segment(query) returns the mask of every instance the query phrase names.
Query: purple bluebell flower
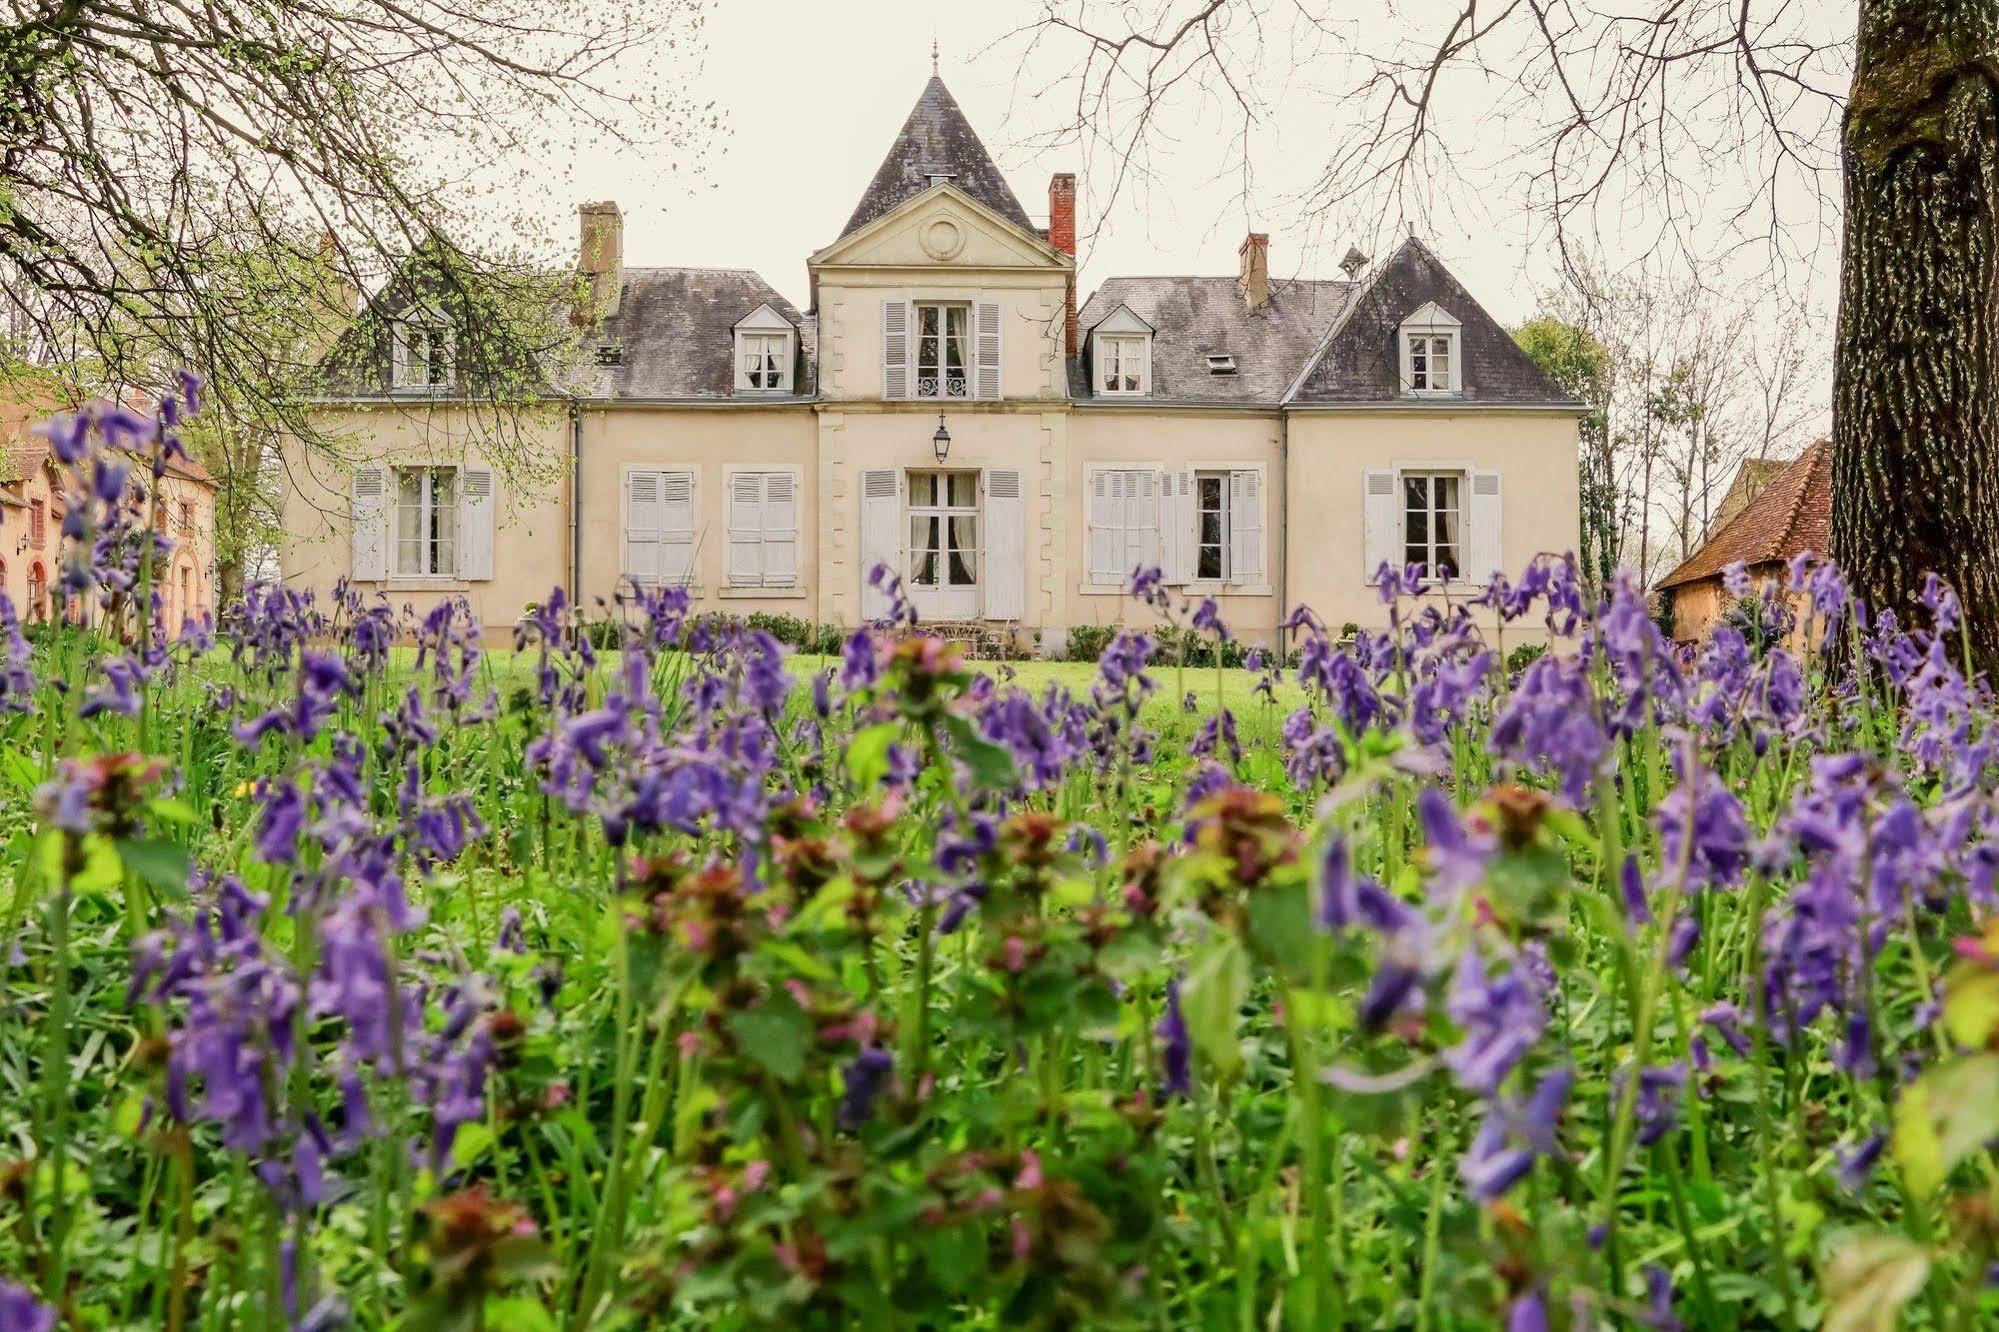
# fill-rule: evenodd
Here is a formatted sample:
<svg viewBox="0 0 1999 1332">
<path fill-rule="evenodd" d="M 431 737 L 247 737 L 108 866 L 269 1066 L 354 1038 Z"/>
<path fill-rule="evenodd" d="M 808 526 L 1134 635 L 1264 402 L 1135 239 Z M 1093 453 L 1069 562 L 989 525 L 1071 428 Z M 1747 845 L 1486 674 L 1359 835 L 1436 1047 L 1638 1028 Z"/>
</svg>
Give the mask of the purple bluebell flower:
<svg viewBox="0 0 1999 1332">
<path fill-rule="evenodd" d="M 1871 1174 L 1887 1143 L 1885 1134 L 1876 1132 L 1855 1146 L 1849 1148 L 1843 1147 L 1837 1150 L 1837 1177 L 1842 1188 L 1851 1193 L 1858 1192 Z"/>
<path fill-rule="evenodd" d="M 1538 1040 L 1546 1022 L 1546 1006 L 1528 968 L 1516 963 L 1497 975 L 1491 974 L 1477 948 L 1466 948 L 1459 960 L 1446 1002 L 1447 1013 L 1465 1033 L 1459 1044 L 1445 1051 L 1443 1058 L 1465 1088 L 1487 1097 L 1496 1095 L 1502 1082 Z"/>
<path fill-rule="evenodd" d="M 1685 1086 L 1688 1074 L 1684 1063 L 1675 1062 L 1667 1065 L 1644 1067 L 1639 1074 L 1636 1103 L 1637 1143 L 1641 1146 L 1650 1146 L 1658 1142 L 1677 1125 L 1679 1097 Z"/>
<path fill-rule="evenodd" d="M 876 1046 L 866 1046 L 843 1071 L 843 1094 L 835 1116 L 837 1126 L 845 1132 L 855 1132 L 872 1118 L 877 1100 L 888 1084 L 893 1065 L 893 1057 L 888 1051 Z"/>
<path fill-rule="evenodd" d="M 1524 1292 L 1514 1299 L 1509 1308 L 1506 1323 L 1506 1332 L 1548 1332 L 1550 1327 L 1545 1298 L 1539 1287 Z"/>
<path fill-rule="evenodd" d="M 1659 1263 L 1649 1263 L 1644 1269 L 1647 1291 L 1647 1308 L 1638 1318 L 1639 1325 L 1653 1332 L 1682 1332 L 1683 1325 L 1673 1311 L 1674 1293 L 1671 1272 Z"/>
<path fill-rule="evenodd" d="M 1489 832 L 1468 829 L 1446 795 L 1434 786 L 1424 786 L 1417 795 L 1417 812 L 1426 840 L 1425 856 L 1430 872 L 1430 892 L 1441 901 L 1454 900 L 1484 880 L 1489 860 L 1496 849 L 1496 840 Z"/>
<path fill-rule="evenodd" d="M 1460 1165 L 1460 1174 L 1472 1196 L 1484 1203 L 1501 1197 L 1528 1174 L 1537 1159 L 1555 1154 L 1560 1115 L 1573 1083 L 1574 1071 L 1565 1065 L 1548 1073 L 1527 1097 L 1497 1097 L 1490 1102 L 1478 1132 Z"/>
<path fill-rule="evenodd" d="M 1160 1041 L 1162 1066 L 1161 1095 L 1167 1098 L 1190 1095 L 1192 1090 L 1192 1049 L 1191 1038 L 1180 1005 L 1180 982 L 1173 979 L 1167 986 L 1165 1011 L 1155 1026 L 1154 1033 Z"/>
<path fill-rule="evenodd" d="M 30 1289 L 5 1281 L 0 1281 L 0 1332 L 54 1332 L 57 1316 L 55 1310 L 41 1303 Z"/>
</svg>

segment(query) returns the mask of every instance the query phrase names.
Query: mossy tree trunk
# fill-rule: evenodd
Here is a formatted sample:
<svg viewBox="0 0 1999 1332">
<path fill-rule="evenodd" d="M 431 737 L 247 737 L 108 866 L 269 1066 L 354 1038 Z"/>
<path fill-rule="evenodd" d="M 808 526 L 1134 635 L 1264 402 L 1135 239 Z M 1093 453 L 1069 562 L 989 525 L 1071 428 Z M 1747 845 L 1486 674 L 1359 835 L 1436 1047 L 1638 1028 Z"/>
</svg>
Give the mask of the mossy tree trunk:
<svg viewBox="0 0 1999 1332">
<path fill-rule="evenodd" d="M 1999 326 L 1999 0 L 1861 0 L 1856 73 L 1844 125 L 1845 234 L 1834 382 L 1834 491 L 1831 546 L 1861 595 L 1919 625 L 1927 620 L 1915 607 L 1925 573 L 1934 570 L 1954 583 L 1966 606 L 1974 650 L 1984 668 L 1999 666 Z"/>
</svg>

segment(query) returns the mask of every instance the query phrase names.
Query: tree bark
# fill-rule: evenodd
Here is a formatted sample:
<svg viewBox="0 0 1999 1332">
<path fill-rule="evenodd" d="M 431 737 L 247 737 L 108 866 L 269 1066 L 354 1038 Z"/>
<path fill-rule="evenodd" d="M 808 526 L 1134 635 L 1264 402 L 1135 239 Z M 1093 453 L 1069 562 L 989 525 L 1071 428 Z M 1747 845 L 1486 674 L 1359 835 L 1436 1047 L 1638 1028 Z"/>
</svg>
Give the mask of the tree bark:
<svg viewBox="0 0 1999 1332">
<path fill-rule="evenodd" d="M 1914 624 L 1928 623 L 1917 601 L 1925 572 L 1935 571 L 1952 582 L 1964 603 L 1974 652 L 1982 669 L 1999 666 L 1999 301 L 1999 0 L 1861 0 L 1855 79 L 1844 122 L 1845 237 L 1835 358 L 1832 550 L 1860 596 Z"/>
</svg>

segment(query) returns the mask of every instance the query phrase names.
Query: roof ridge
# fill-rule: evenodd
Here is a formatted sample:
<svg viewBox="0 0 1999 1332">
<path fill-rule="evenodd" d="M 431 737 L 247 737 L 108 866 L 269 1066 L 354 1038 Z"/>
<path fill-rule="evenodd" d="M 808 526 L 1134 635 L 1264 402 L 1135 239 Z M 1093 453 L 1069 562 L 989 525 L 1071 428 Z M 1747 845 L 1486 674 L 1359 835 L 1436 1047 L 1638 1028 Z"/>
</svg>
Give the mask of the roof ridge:
<svg viewBox="0 0 1999 1332">
<path fill-rule="evenodd" d="M 1820 458 L 1827 450 L 1823 447 L 1829 442 L 1822 438 L 1807 446 L 1792 464 L 1805 463 L 1804 471 L 1791 504 L 1781 535 L 1782 541 L 1780 549 L 1789 547 L 1803 511 L 1805 498 L 1810 491 L 1812 479 L 1818 468 Z"/>
</svg>

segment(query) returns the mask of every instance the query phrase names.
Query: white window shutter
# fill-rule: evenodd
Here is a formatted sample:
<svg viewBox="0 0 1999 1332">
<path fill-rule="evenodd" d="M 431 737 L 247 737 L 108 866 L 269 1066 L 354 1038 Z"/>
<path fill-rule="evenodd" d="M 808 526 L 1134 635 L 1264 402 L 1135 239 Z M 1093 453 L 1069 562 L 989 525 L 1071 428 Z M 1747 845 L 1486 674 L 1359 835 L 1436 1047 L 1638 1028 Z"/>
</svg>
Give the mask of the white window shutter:
<svg viewBox="0 0 1999 1332">
<path fill-rule="evenodd" d="M 657 578 L 663 583 L 686 584 L 693 582 L 695 545 L 695 513 L 694 474 L 690 471 L 659 473 Z"/>
<path fill-rule="evenodd" d="M 891 604 L 886 594 L 873 585 L 870 575 L 877 564 L 886 565 L 899 577 L 903 571 L 899 472 L 893 469 L 868 469 L 861 473 L 861 510 L 859 575 L 862 591 L 863 616 L 872 620 L 887 614 Z"/>
<path fill-rule="evenodd" d="M 1193 472 L 1182 469 L 1162 473 L 1161 535 L 1162 569 L 1168 584 L 1183 585 L 1193 580 L 1197 542 Z"/>
<path fill-rule="evenodd" d="M 1158 567 L 1160 560 L 1160 523 L 1159 474 L 1151 471 L 1126 472 L 1126 549 L 1120 579 L 1128 579 L 1137 568 Z"/>
<path fill-rule="evenodd" d="M 739 472 L 731 475 L 728 499 L 728 524 L 729 538 L 728 581 L 731 586 L 759 586 L 763 581 L 764 501 L 764 474 L 755 472 Z"/>
<path fill-rule="evenodd" d="M 469 581 L 490 580 L 493 576 L 495 515 L 494 490 L 494 475 L 491 469 L 467 467 L 461 474 L 458 522 L 458 578 Z"/>
<path fill-rule="evenodd" d="M 1240 470 L 1229 473 L 1229 518 L 1231 553 L 1231 582 L 1244 585 L 1258 585 L 1264 581 L 1263 548 L 1264 544 L 1262 474 L 1254 470 Z"/>
<path fill-rule="evenodd" d="M 1087 500 L 1087 567 L 1089 582 L 1098 584 L 1120 582 L 1128 571 L 1121 568 L 1124 553 L 1122 485 L 1124 473 L 1099 469 L 1090 476 Z"/>
<path fill-rule="evenodd" d="M 1502 541 L 1502 505 L 1500 472 L 1494 470 L 1482 470 L 1471 473 L 1468 542 L 1463 573 L 1469 580 L 1482 584 L 1489 582 L 1493 572 L 1507 572 Z"/>
<path fill-rule="evenodd" d="M 796 478 L 792 472 L 764 473 L 764 505 L 762 567 L 764 585 L 768 587 L 792 587 L 798 583 L 797 554 L 798 535 Z"/>
<path fill-rule="evenodd" d="M 1370 470 L 1365 473 L 1363 577 L 1373 583 L 1382 564 L 1397 568 L 1402 565 L 1403 530 L 1401 498 L 1395 470 Z"/>
<path fill-rule="evenodd" d="M 985 617 L 990 620 L 1017 621 L 1025 616 L 1025 507 L 1022 472 L 1017 469 L 994 469 L 987 471 L 984 520 L 986 532 L 985 587 Z"/>
<path fill-rule="evenodd" d="M 659 582 L 663 574 L 663 528 L 662 473 L 649 471 L 630 471 L 625 475 L 624 575 L 636 582 L 649 585 Z"/>
<path fill-rule="evenodd" d="M 910 349 L 909 345 L 910 307 L 905 300 L 887 300 L 882 304 L 882 336 L 883 398 L 888 399 L 905 399 L 910 396 L 909 375 Z"/>
<path fill-rule="evenodd" d="M 982 400 L 998 400 L 1001 396 L 1001 321 L 999 304 L 982 302 L 976 305 L 976 367 L 975 396 Z"/>
<path fill-rule="evenodd" d="M 381 581 L 387 577 L 387 483 L 385 470 L 378 467 L 358 468 L 353 475 L 350 509 L 351 547 L 349 577 L 355 581 Z"/>
</svg>

